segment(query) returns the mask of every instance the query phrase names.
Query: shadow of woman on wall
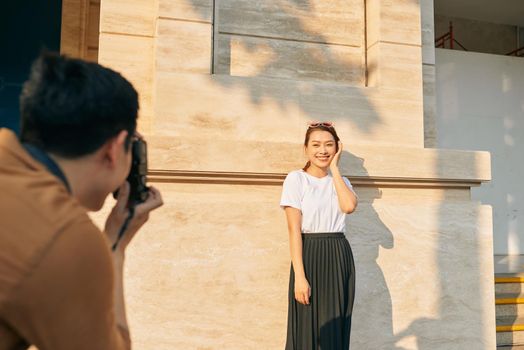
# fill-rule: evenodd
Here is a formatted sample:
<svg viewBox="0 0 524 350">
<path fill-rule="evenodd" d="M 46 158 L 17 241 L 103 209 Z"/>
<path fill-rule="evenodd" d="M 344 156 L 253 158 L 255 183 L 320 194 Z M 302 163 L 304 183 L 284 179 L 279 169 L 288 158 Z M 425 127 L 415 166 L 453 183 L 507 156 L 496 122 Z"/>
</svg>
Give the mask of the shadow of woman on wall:
<svg viewBox="0 0 524 350">
<path fill-rule="evenodd" d="M 396 340 L 393 332 L 392 315 L 392 299 L 383 272 L 377 261 L 381 249 L 392 249 L 394 245 L 394 238 L 392 233 L 381 220 L 379 214 L 372 204 L 382 196 L 381 192 L 375 185 L 356 185 L 359 202 L 356 212 L 346 218 L 347 236 L 353 251 L 356 269 L 356 284 L 355 301 L 352 318 L 351 349 L 396 350 L 404 349 L 395 345 Z M 369 175 L 364 166 L 364 159 L 344 150 L 344 156 L 349 162 L 352 172 L 365 178 Z M 331 349 L 325 346 L 321 349 Z M 354 178 L 352 182 L 359 182 Z"/>
</svg>

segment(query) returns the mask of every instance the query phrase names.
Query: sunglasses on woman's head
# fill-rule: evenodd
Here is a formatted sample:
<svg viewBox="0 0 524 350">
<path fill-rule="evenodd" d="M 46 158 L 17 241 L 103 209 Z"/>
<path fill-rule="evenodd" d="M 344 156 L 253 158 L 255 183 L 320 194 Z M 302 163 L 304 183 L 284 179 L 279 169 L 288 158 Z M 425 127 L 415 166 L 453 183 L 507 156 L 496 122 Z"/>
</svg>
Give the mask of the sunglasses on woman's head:
<svg viewBox="0 0 524 350">
<path fill-rule="evenodd" d="M 334 123 L 330 122 L 308 122 L 308 127 L 310 128 L 321 127 L 325 127 L 332 128 L 334 125 Z"/>
</svg>

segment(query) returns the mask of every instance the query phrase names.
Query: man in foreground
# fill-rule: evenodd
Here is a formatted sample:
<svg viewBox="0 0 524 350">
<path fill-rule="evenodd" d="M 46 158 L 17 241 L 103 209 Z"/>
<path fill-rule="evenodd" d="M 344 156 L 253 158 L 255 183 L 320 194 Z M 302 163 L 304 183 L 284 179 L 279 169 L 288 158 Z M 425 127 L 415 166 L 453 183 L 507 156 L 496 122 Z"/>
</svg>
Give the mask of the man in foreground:
<svg viewBox="0 0 524 350">
<path fill-rule="evenodd" d="M 125 313 L 122 276 L 126 248 L 139 228 L 147 221 L 149 213 L 163 204 L 160 192 L 151 186 L 147 199 L 134 207 L 134 214 L 115 250 L 111 250 L 130 211 L 128 207 L 129 184 L 125 181 L 130 169 L 131 159 L 130 144 L 135 136 L 138 102 L 136 90 L 119 74 L 97 64 L 45 53 L 33 65 L 30 78 L 25 84 L 20 98 L 21 132 L 20 139 L 8 129 L 0 129 L 0 350 L 27 348 L 31 343 L 40 350 L 81 349 L 113 350 L 130 348 L 130 339 Z M 108 194 L 120 188 L 116 204 L 109 216 L 103 234 L 90 220 L 86 212 L 101 209 Z"/>
</svg>

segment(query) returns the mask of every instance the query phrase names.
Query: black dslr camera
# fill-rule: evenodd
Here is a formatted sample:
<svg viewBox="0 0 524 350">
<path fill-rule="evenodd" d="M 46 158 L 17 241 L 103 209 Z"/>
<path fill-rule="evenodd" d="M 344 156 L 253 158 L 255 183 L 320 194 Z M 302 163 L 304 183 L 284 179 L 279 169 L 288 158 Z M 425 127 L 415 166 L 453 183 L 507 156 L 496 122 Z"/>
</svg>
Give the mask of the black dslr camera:
<svg viewBox="0 0 524 350">
<path fill-rule="evenodd" d="M 129 174 L 126 180 L 130 183 L 130 191 L 129 195 L 128 206 L 133 206 L 143 202 L 148 198 L 149 190 L 146 184 L 148 167 L 147 166 L 147 144 L 142 138 L 134 138 L 131 144 L 132 162 Z M 118 194 L 118 190 L 113 193 L 114 198 L 116 199 Z"/>
</svg>

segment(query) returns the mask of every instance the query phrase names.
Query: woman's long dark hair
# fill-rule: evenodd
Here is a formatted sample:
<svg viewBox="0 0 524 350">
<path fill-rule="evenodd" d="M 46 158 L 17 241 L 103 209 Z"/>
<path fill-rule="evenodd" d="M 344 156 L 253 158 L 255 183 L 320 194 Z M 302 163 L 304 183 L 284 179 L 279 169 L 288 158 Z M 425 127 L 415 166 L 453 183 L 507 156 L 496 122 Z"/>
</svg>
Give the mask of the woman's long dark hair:
<svg viewBox="0 0 524 350">
<path fill-rule="evenodd" d="M 339 147 L 338 143 L 340 139 L 337 134 L 335 129 L 332 125 L 331 127 L 321 125 L 313 127 L 309 127 L 306 132 L 305 137 L 304 146 L 307 147 L 309 142 L 311 133 L 318 130 L 322 131 L 326 131 L 330 133 L 333 137 L 336 143 L 336 151 L 338 152 Z M 310 166 L 310 160 L 309 162 L 308 160 L 303 169 L 303 171 L 307 171 L 307 170 Z"/>
</svg>

